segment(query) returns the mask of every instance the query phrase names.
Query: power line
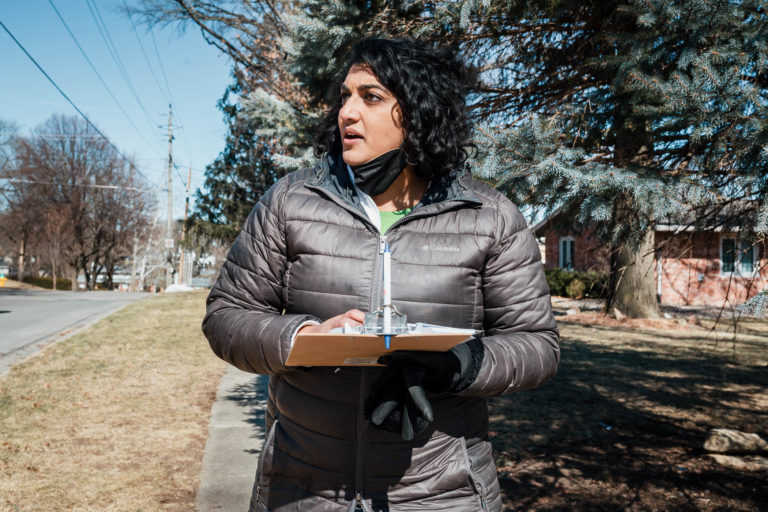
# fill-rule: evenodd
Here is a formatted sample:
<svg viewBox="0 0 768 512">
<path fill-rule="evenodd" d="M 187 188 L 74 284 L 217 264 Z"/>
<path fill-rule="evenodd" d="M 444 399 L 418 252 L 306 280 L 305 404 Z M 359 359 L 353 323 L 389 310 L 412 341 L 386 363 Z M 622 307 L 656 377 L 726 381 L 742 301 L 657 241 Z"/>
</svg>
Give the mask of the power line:
<svg viewBox="0 0 768 512">
<path fill-rule="evenodd" d="M 161 73 L 164 79 L 164 80 L 170 101 L 173 105 L 173 99 L 172 95 L 162 61 L 158 48 L 154 34 L 154 32 L 150 26 L 149 30 L 153 45 L 158 62 L 160 66 Z"/>
<path fill-rule="evenodd" d="M 167 98 L 171 106 L 176 105 L 169 83 L 155 38 L 154 32 L 151 28 L 149 29 L 153 45 L 162 76 L 167 90 L 167 96 L 160 85 L 148 58 L 131 16 L 129 12 L 128 16 L 143 55 L 155 82 L 162 95 Z M 108 49 L 110 44 L 114 51 L 113 58 L 115 58 L 119 68 L 136 99 L 142 109 L 146 115 L 147 112 L 137 95 L 135 91 L 115 45 L 109 33 L 109 31 L 102 17 L 95 0 L 85 0 L 89 7 L 93 4 L 92 17 L 95 12 L 101 22 L 106 36 L 109 40 Z M 191 150 L 187 136 L 182 122 L 182 134 L 188 154 L 191 155 Z M 172 109 L 176 111 L 176 115 L 180 122 L 182 121 L 177 109 Z M 127 8 L 127 4 L 123 1 L 123 5 Z M 179 177 L 184 182 L 183 178 Z"/>
<path fill-rule="evenodd" d="M 178 165 L 177 166 L 174 162 L 173 166 L 176 173 L 182 184 L 186 187 L 186 182 L 185 178 L 181 175 Z"/>
<path fill-rule="evenodd" d="M 157 187 L 149 178 L 139 171 L 114 143 L 89 119 L 59 86 L 16 38 L 0 19 L 0 25 L 4 30 L 31 61 L 56 89 L 89 125 L 126 161 L 130 164 L 132 169 L 134 170 L 143 178 L 154 187 Z"/>
<path fill-rule="evenodd" d="M 150 26 L 150 33 L 155 52 L 160 68 L 170 99 L 171 105 L 176 105 L 171 90 L 160 54 L 153 31 Z M 184 128 L 184 124 L 180 117 L 177 109 L 176 115 L 179 120 L 186 148 L 188 152 L 189 156 L 191 156 L 190 146 L 186 134 L 186 129 Z"/>
<path fill-rule="evenodd" d="M 101 75 L 97 70 L 92 62 L 70 28 L 53 2 L 53 0 L 49 0 L 50 4 L 72 39 L 91 68 L 107 91 L 131 125 L 141 137 L 153 150 L 157 151 L 157 148 L 152 146 L 152 144 L 139 129 L 127 113 L 123 106 L 118 100 Z"/>
<path fill-rule="evenodd" d="M 99 135 L 74 135 L 57 133 L 34 133 L 34 137 L 49 139 L 69 139 L 96 140 L 101 140 L 103 136 Z"/>
<path fill-rule="evenodd" d="M 149 30 L 158 64 L 165 83 L 166 90 L 164 91 L 157 77 L 151 64 L 135 25 L 129 11 L 128 16 L 138 43 L 145 61 L 156 84 L 161 93 L 168 101 L 172 106 L 176 105 L 169 83 L 155 38 L 154 32 L 150 26 Z M 180 125 L 188 155 L 191 156 L 191 152 L 190 147 L 186 133 L 186 130 L 183 125 Z M 127 5 L 126 0 L 122 0 L 126 13 L 129 10 Z M 176 107 L 176 116 L 181 120 L 178 111 Z"/>
<path fill-rule="evenodd" d="M 93 18 L 99 32 L 111 56 L 128 87 L 131 93 L 137 102 L 151 126 L 154 128 L 155 124 L 136 91 L 124 65 L 120 57 L 116 46 L 113 41 L 106 25 L 95 2 L 91 0 L 86 0 L 86 4 Z"/>
<path fill-rule="evenodd" d="M 140 37 L 139 37 L 137 28 L 133 21 L 132 15 L 129 11 L 129 9 L 125 0 L 123 0 L 123 5 L 127 14 L 129 20 L 131 24 L 138 43 L 145 61 L 147 64 L 154 81 L 164 98 L 170 103 L 172 103 L 171 99 L 162 88 L 151 64 Z"/>
</svg>

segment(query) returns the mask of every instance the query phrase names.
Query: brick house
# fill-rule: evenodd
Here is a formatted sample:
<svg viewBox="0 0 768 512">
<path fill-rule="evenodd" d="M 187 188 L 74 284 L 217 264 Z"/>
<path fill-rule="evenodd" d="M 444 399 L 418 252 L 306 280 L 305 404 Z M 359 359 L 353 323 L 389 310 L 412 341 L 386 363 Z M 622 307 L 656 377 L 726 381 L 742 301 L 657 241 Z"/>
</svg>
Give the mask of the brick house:
<svg viewBox="0 0 768 512">
<path fill-rule="evenodd" d="M 669 221 L 655 226 L 654 278 L 659 302 L 671 305 L 693 305 L 730 306 L 740 304 L 768 286 L 768 244 L 754 242 L 746 232 L 733 223 L 726 223 L 716 228 L 697 227 L 694 223 L 681 224 Z M 536 236 L 544 239 L 546 269 L 559 267 L 572 270 L 607 272 L 609 268 L 609 248 L 599 242 L 593 235 L 593 230 L 568 219 L 563 213 L 556 213 L 531 227 Z"/>
</svg>

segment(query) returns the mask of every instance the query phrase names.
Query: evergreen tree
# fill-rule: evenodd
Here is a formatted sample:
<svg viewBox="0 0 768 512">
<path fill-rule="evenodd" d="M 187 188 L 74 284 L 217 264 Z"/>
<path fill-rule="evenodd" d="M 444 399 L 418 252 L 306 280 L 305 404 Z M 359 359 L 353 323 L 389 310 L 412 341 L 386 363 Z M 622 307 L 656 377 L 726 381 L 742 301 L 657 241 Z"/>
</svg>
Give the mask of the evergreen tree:
<svg viewBox="0 0 768 512">
<path fill-rule="evenodd" d="M 308 0 L 280 5 L 274 49 L 280 57 L 250 71 L 261 78 L 274 72 L 293 86 L 289 95 L 257 83 L 243 103 L 243 111 L 267 140 L 289 141 L 294 153 L 281 159 L 281 164 L 297 166 L 307 162 L 313 123 L 329 100 L 334 75 L 354 41 L 369 34 L 418 37 L 455 48 L 480 71 L 482 80 L 471 98 L 480 150 L 472 170 L 534 213 L 545 214 L 561 209 L 596 227 L 598 235 L 612 246 L 612 294 L 610 303 L 629 316 L 653 316 L 658 313 L 653 283 L 653 223 L 672 215 L 680 216 L 695 208 L 713 213 L 734 200 L 748 200 L 759 206 L 755 231 L 763 238 L 768 232 L 767 179 L 764 172 L 768 158 L 768 76 L 766 0 L 735 0 L 712 3 L 700 0 L 600 1 L 550 0 L 542 3 L 519 0 L 395 1 Z M 229 40 L 246 48 L 252 32 Z"/>
<path fill-rule="evenodd" d="M 286 22 L 294 75 L 326 85 L 328 76 L 318 62 L 343 53 L 359 34 L 374 31 L 396 35 L 413 35 L 455 46 L 481 71 L 483 79 L 473 100 L 481 150 L 474 169 L 520 204 L 542 208 L 545 213 L 564 208 L 598 228 L 597 233 L 611 246 L 612 305 L 631 316 L 654 316 L 658 313 L 653 282 L 654 223 L 671 215 L 681 216 L 693 208 L 714 212 L 725 203 L 745 199 L 762 201 L 757 232 L 763 235 L 768 231 L 765 168 L 768 155 L 766 47 L 768 36 L 765 1 L 704 2 L 689 0 L 614 2 L 467 0 L 456 2 L 408 2 L 405 8 L 410 18 L 402 19 L 403 3 L 390 2 L 388 7 L 360 22 L 358 3 L 337 1 L 326 5 L 311 1 Z"/>
<path fill-rule="evenodd" d="M 601 236 L 612 243 L 612 303 L 630 316 L 653 316 L 657 312 L 653 282 L 653 223 L 670 215 L 681 215 L 693 207 L 715 211 L 711 203 L 766 197 L 765 146 L 768 142 L 766 52 L 766 1 L 708 3 L 699 1 L 573 2 L 545 2 L 539 9 L 522 2 L 462 2 L 462 8 L 476 14 L 466 17 L 466 52 L 488 71 L 477 106 L 501 120 L 486 131 L 485 173 L 521 203 L 574 209 L 582 221 L 596 224 Z M 481 49 L 491 46 L 507 50 L 488 60 Z M 535 114 L 549 122 L 520 122 L 521 116 Z M 767 231 L 764 222 L 757 231 Z"/>
<path fill-rule="evenodd" d="M 269 187 L 285 173 L 285 168 L 276 167 L 272 160 L 275 155 L 290 157 L 295 148 L 303 148 L 307 144 L 300 138 L 276 138 L 273 131 L 263 135 L 259 119 L 254 115 L 244 115 L 243 98 L 253 91 L 267 95 L 274 102 L 302 105 L 302 94 L 283 65 L 285 54 L 276 46 L 285 28 L 280 14 L 290 7 L 290 2 L 242 0 L 218 4 L 202 0 L 143 0 L 138 8 L 126 8 L 126 15 L 137 16 L 148 26 L 178 23 L 181 29 L 196 27 L 207 41 L 231 58 L 233 81 L 217 104 L 227 122 L 227 134 L 224 148 L 212 164 L 206 166 L 204 188 L 197 190 L 194 208 L 189 218 L 190 240 L 216 240 L 229 245 L 233 242 L 252 207 Z M 255 107 L 249 110 L 254 112 L 265 109 Z"/>
<path fill-rule="evenodd" d="M 243 222 L 254 205 L 266 191 L 284 173 L 271 162 L 272 149 L 269 142 L 259 137 L 254 123 L 238 115 L 242 108 L 237 101 L 229 102 L 230 95 L 237 95 L 241 87 L 236 83 L 229 87 L 219 103 L 219 108 L 223 111 L 228 122 L 228 131 L 224 148 L 215 161 L 206 167 L 204 188 L 196 191 L 194 209 L 189 218 L 188 225 L 199 237 L 203 235 L 231 244 L 237 236 Z"/>
</svg>

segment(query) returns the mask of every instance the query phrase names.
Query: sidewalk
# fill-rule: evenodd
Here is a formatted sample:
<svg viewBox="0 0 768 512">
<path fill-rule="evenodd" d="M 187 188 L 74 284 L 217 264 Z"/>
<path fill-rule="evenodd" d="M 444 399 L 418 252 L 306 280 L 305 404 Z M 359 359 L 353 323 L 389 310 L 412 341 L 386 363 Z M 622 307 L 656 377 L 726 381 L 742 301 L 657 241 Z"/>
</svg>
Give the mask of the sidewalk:
<svg viewBox="0 0 768 512">
<path fill-rule="evenodd" d="M 213 406 L 208 439 L 206 443 L 201 476 L 201 483 L 196 496 L 196 509 L 201 512 L 247 512 L 248 508 L 260 450 L 264 435 L 264 413 L 266 409 L 268 376 L 245 373 L 230 366 L 219 384 L 216 401 Z"/>
</svg>

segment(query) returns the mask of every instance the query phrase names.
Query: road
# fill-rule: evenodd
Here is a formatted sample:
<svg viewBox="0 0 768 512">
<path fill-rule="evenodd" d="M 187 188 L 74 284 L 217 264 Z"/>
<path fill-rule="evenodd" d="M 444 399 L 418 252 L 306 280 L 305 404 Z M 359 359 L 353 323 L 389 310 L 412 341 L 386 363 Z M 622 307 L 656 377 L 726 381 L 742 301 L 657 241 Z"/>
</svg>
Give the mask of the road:
<svg viewBox="0 0 768 512">
<path fill-rule="evenodd" d="M 51 342 L 61 339 L 89 325 L 128 304 L 149 296 L 151 294 L 102 291 L 84 292 L 25 290 L 0 288 L 0 376 L 5 375 L 12 365 L 29 357 Z"/>
</svg>

